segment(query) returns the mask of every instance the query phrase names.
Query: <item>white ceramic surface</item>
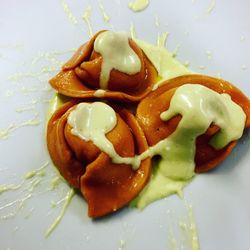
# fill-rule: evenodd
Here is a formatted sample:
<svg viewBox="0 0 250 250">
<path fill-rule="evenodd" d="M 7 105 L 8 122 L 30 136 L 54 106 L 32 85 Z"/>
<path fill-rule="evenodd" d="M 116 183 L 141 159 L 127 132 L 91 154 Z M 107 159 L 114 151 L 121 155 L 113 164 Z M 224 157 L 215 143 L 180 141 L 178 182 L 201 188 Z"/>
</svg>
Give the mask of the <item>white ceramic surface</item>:
<svg viewBox="0 0 250 250">
<path fill-rule="evenodd" d="M 12 123 L 24 125 L 33 121 L 35 126 L 24 126 L 10 132 L 8 139 L 0 139 L 0 185 L 22 182 L 23 176 L 29 171 L 39 167 L 50 160 L 46 148 L 44 134 L 46 108 L 53 91 L 48 89 L 47 80 L 59 70 L 59 63 L 65 61 L 72 53 L 67 51 L 78 46 L 88 39 L 87 25 L 82 18 L 83 13 L 87 6 L 92 6 L 91 21 L 94 32 L 105 28 L 115 30 L 128 30 L 132 21 L 138 37 L 152 43 L 156 42 L 157 34 L 166 31 L 170 33 L 167 43 L 168 49 L 172 51 L 179 46 L 177 57 L 181 62 L 189 61 L 191 70 L 211 75 L 220 75 L 240 88 L 250 98 L 250 2 L 246 0 L 236 1 L 217 0 L 191 1 L 151 0 L 149 7 L 140 13 L 135 13 L 128 9 L 128 1 L 112 0 L 101 1 L 111 20 L 105 24 L 98 6 L 98 1 L 69 0 L 64 2 L 54 1 L 9 0 L 1 1 L 0 20 L 0 133 Z M 60 212 L 61 203 L 55 208 L 51 208 L 51 201 L 59 201 L 66 193 L 69 187 L 62 183 L 55 191 L 47 191 L 56 173 L 50 163 L 45 169 L 45 176 L 35 177 L 42 180 L 34 189 L 34 196 L 27 198 L 31 179 L 26 181 L 21 188 L 0 194 L 0 250 L 37 249 L 65 249 L 112 250 L 119 249 L 140 250 L 164 250 L 168 248 L 172 233 L 181 249 L 191 249 L 179 227 L 179 222 L 187 220 L 187 209 L 184 201 L 192 204 L 202 250 L 245 250 L 250 249 L 249 239 L 250 235 L 250 183 L 249 179 L 250 141 L 248 130 L 233 153 L 217 170 L 198 176 L 184 191 L 185 201 L 175 196 L 154 203 L 141 212 L 134 209 L 126 208 L 111 216 L 93 221 L 87 217 L 87 209 L 85 201 L 78 194 L 74 197 L 61 222 L 48 239 L 44 237 L 45 231 Z M 67 3 L 73 14 L 77 19 L 77 24 L 73 23 L 63 9 L 63 3 Z M 16 212 L 11 219 L 4 217 Z M 154 22 L 157 16 L 159 21 L 159 26 Z"/>
</svg>

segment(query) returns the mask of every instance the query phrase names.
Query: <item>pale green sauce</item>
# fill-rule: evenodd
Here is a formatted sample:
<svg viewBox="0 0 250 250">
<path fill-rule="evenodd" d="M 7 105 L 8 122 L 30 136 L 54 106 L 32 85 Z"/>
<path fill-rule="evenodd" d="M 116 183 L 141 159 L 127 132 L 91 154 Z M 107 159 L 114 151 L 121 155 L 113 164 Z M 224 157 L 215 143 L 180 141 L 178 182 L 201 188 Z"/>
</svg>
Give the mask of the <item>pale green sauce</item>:
<svg viewBox="0 0 250 250">
<path fill-rule="evenodd" d="M 169 32 L 161 32 L 163 33 L 159 33 L 157 37 L 157 46 L 160 47 L 165 48 L 168 36 L 169 36 Z"/>
<path fill-rule="evenodd" d="M 130 35 L 133 40 L 135 40 L 137 36 L 136 33 L 135 27 L 133 22 L 131 22 L 130 25 Z"/>
<path fill-rule="evenodd" d="M 100 2 L 102 1 L 98 1 L 98 5 L 102 15 L 103 19 L 105 22 L 109 22 L 110 21 L 110 17 L 106 12 L 102 3 Z"/>
<path fill-rule="evenodd" d="M 125 240 L 120 240 L 119 244 L 120 242 L 118 250 L 124 250 L 126 245 L 126 244 Z"/>
<path fill-rule="evenodd" d="M 47 123 L 55 111 L 59 108 L 65 103 L 70 100 L 70 98 L 57 93 L 57 94 L 54 95 L 49 102 L 49 103 L 46 116 L 46 121 Z"/>
<path fill-rule="evenodd" d="M 187 214 L 187 216 L 186 216 L 180 220 L 179 225 L 178 224 L 181 238 L 181 243 L 179 239 L 178 242 L 174 236 L 173 229 L 171 229 L 168 235 L 169 240 L 168 241 L 168 248 L 171 250 L 177 250 L 184 249 L 184 246 L 191 250 L 198 250 L 200 249 L 200 245 L 198 237 L 198 232 L 196 224 L 194 217 L 192 205 L 186 204 Z"/>
<path fill-rule="evenodd" d="M 61 1 L 64 11 L 70 21 L 71 22 L 76 25 L 78 23 L 77 19 L 73 14 L 70 8 L 69 9 L 69 5 L 64 1 Z"/>
<path fill-rule="evenodd" d="M 144 10 L 149 4 L 149 0 L 136 0 L 133 2 L 129 2 L 128 8 L 129 7 L 132 11 L 136 12 Z"/>
<path fill-rule="evenodd" d="M 155 15 L 155 25 L 156 27 L 160 27 L 160 24 L 158 15 Z"/>
<path fill-rule="evenodd" d="M 159 170 L 159 162 L 154 162 L 153 166 L 153 170 L 149 182 L 142 191 L 130 204 L 131 207 L 136 207 L 140 209 L 144 208 L 151 203 L 159 199 L 161 199 L 173 194 L 176 194 L 181 197 L 183 196 L 182 190 L 183 188 L 190 180 L 178 180 L 169 178 L 163 175 Z"/>
<path fill-rule="evenodd" d="M 32 118 L 19 124 L 11 123 L 8 127 L 4 129 L 0 129 L 0 140 L 3 139 L 8 139 L 12 132 L 14 132 L 16 130 L 26 126 L 38 126 L 40 124 L 40 120 L 38 116 L 38 112 L 37 114 L 36 112 L 34 118 Z"/>
<path fill-rule="evenodd" d="M 84 12 L 82 17 L 86 24 L 88 28 L 88 34 L 90 38 L 93 37 L 93 29 L 90 21 L 92 9 L 91 6 L 88 6 Z"/>
<path fill-rule="evenodd" d="M 9 191 L 13 191 L 21 188 L 25 182 L 25 180 L 27 180 L 31 179 L 36 176 L 38 176 L 42 177 L 46 175 L 46 172 L 44 170 L 48 165 L 50 163 L 46 162 L 44 165 L 37 169 L 36 169 L 29 171 L 24 175 L 23 180 L 20 184 L 4 184 L 0 185 L 0 194 Z M 33 184 L 30 186 L 34 187 L 38 185 L 39 183 L 36 182 L 39 180 L 34 180 L 30 183 Z"/>
<path fill-rule="evenodd" d="M 0 195 L 5 192 L 20 190 L 19 194 L 20 194 L 24 197 L 9 202 L 2 206 L 0 206 L 0 211 L 1 211 L 7 208 L 11 208 L 10 212 L 4 215 L 0 215 L 0 220 L 4 220 L 8 219 L 13 218 L 22 210 L 24 206 L 26 201 L 28 200 L 36 194 L 34 191 L 38 185 L 39 186 L 42 182 L 42 178 L 45 174 L 45 170 L 44 169 L 48 166 L 49 162 L 47 162 L 44 164 L 39 168 L 28 172 L 23 176 L 23 180 L 18 184 L 4 184 L 0 185 Z M 30 215 L 26 215 L 25 218 L 26 218 Z M 29 211 L 32 212 L 32 210 Z"/>
<path fill-rule="evenodd" d="M 158 38 L 158 42 L 157 42 L 159 46 L 155 46 L 138 39 L 134 39 L 138 46 L 141 48 L 157 70 L 159 76 L 159 80 L 160 81 L 155 84 L 154 89 L 155 89 L 161 85 L 165 80 L 179 76 L 192 73 L 190 70 L 189 70 L 182 64 L 174 58 L 173 59 L 173 54 L 166 49 L 164 47 L 166 39 L 167 39 L 168 33 L 164 33 L 159 37 Z"/>
<path fill-rule="evenodd" d="M 186 221 L 183 221 L 178 224 L 185 235 L 187 239 L 188 244 L 190 245 L 192 250 L 198 250 L 200 249 L 200 245 L 198 235 L 196 223 L 194 218 L 193 209 L 191 205 L 188 205 L 187 210 L 188 208 L 188 216 Z"/>
<path fill-rule="evenodd" d="M 53 190 L 57 188 L 58 188 L 58 187 L 60 184 L 62 180 L 60 176 L 58 176 L 54 177 L 51 181 L 51 190 Z"/>
<path fill-rule="evenodd" d="M 103 59 L 102 64 L 100 78 L 100 89 L 106 89 L 109 87 L 107 86 L 109 79 L 110 73 L 113 68 L 121 72 L 131 75 L 138 73 L 141 69 L 141 62 L 138 56 L 130 46 L 129 43 L 129 35 L 125 32 L 116 32 L 106 31 L 99 34 L 95 41 L 94 46 L 94 50 L 102 55 Z"/>
<path fill-rule="evenodd" d="M 68 206 L 69 206 L 70 202 L 72 199 L 75 193 L 73 188 L 71 188 L 68 192 L 65 198 L 65 201 L 62 209 L 60 213 L 53 223 L 50 226 L 47 230 L 45 234 L 45 237 L 48 237 L 54 230 L 60 222 L 62 219 L 65 213 Z"/>
<path fill-rule="evenodd" d="M 0 194 L 5 192 L 13 190 L 17 190 L 18 189 L 22 187 L 20 186 L 22 186 L 24 182 L 23 182 L 20 184 L 16 185 L 12 184 L 8 185 L 6 184 L 0 185 Z"/>
<path fill-rule="evenodd" d="M 45 176 L 46 174 L 46 172 L 45 171 L 37 170 L 39 171 L 35 170 L 33 170 L 29 171 L 27 174 L 26 172 L 25 179 L 29 179 L 34 177 L 35 176 Z"/>
<path fill-rule="evenodd" d="M 209 14 L 214 10 L 216 3 L 216 1 L 214 0 L 212 0 L 209 5 L 206 11 L 207 14 Z"/>
</svg>

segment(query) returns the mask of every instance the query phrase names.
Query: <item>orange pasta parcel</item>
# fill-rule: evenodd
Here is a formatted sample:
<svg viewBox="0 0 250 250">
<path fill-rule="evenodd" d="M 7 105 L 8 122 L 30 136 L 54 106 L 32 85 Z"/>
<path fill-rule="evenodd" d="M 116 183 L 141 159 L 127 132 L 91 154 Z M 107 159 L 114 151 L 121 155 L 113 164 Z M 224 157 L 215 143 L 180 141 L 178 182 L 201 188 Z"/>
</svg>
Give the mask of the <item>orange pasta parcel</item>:
<svg viewBox="0 0 250 250">
<path fill-rule="evenodd" d="M 88 204 L 88 213 L 91 218 L 99 217 L 111 213 L 124 206 L 134 198 L 136 197 L 146 184 L 149 178 L 151 171 L 151 160 L 148 158 L 141 162 L 140 166 L 137 170 L 133 170 L 130 165 L 113 163 L 110 157 L 99 149 L 93 142 L 84 140 L 71 133 L 71 127 L 67 120 L 70 112 L 76 108 L 77 102 L 72 101 L 67 103 L 55 112 L 48 123 L 47 136 L 47 144 L 51 158 L 63 177 L 74 187 L 80 189 Z M 148 148 L 146 140 L 141 128 L 133 115 L 125 109 L 115 108 L 117 120 L 116 126 L 106 136 L 108 140 L 112 143 L 117 153 L 123 157 L 132 157 L 136 154 L 140 154 Z"/>
<path fill-rule="evenodd" d="M 120 38 L 111 40 L 106 47 L 109 47 L 111 55 L 104 59 L 103 55 L 95 50 L 95 43 L 98 37 L 108 31 L 101 31 L 96 34 L 87 42 L 80 47 L 69 61 L 63 66 L 61 71 L 56 76 L 50 80 L 50 85 L 60 93 L 67 96 L 78 98 L 87 98 L 96 97 L 97 90 L 103 90 L 102 97 L 108 99 L 112 99 L 126 101 L 139 101 L 151 91 L 153 84 L 156 80 L 157 76 L 157 71 L 139 46 L 129 37 L 125 37 L 125 41 L 139 59 L 140 69 L 135 73 L 125 73 L 114 67 L 111 68 L 106 80 L 105 88 L 101 83 L 101 77 L 104 63 L 109 60 L 111 56 L 114 57 L 120 53 L 123 49 L 122 47 L 119 51 L 119 45 L 125 42 Z M 129 61 L 130 56 L 124 60 L 122 58 L 120 64 Z M 112 51 L 116 44 L 118 47 L 118 51 Z M 134 67 L 132 64 L 130 69 Z M 111 33 L 111 35 L 117 33 Z"/>
<path fill-rule="evenodd" d="M 178 77 L 166 81 L 163 85 L 151 93 L 139 103 L 137 110 L 137 119 L 144 132 L 150 147 L 167 137 L 175 131 L 181 118 L 181 115 L 176 115 L 168 121 L 162 121 L 159 114 L 168 109 L 170 104 L 171 99 L 178 87 L 188 83 L 189 84 L 199 84 L 209 88 L 219 93 L 226 93 L 230 95 L 232 100 L 241 107 L 246 115 L 245 127 L 250 127 L 250 101 L 242 92 L 230 83 L 220 79 L 202 75 L 186 75 Z M 217 150 L 210 145 L 209 142 L 213 135 L 221 129 L 212 123 L 205 134 L 199 136 L 196 141 L 195 170 L 198 173 L 207 171 L 214 168 L 228 156 L 236 144 L 238 142 L 233 141 L 223 148 L 219 150 Z"/>
</svg>

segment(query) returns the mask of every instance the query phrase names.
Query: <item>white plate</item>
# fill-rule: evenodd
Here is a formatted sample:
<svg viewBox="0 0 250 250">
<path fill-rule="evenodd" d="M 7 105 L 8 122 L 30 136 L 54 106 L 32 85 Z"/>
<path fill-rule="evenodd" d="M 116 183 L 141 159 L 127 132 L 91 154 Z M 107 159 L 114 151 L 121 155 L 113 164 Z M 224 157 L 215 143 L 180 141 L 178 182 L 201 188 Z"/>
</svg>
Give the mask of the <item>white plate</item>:
<svg viewBox="0 0 250 250">
<path fill-rule="evenodd" d="M 81 18 L 88 5 L 92 7 L 91 22 L 94 32 L 104 28 L 116 30 L 129 30 L 132 21 L 138 37 L 152 43 L 156 42 L 157 34 L 166 31 L 170 32 L 166 46 L 172 51 L 179 46 L 177 57 L 181 62 L 189 61 L 191 70 L 211 75 L 220 75 L 240 88 L 250 98 L 250 59 L 249 55 L 250 47 L 250 4 L 248 0 L 234 1 L 183 1 L 157 0 L 151 1 L 147 9 L 137 14 L 128 9 L 128 1 L 102 1 L 104 8 L 111 19 L 109 23 L 104 22 L 97 1 L 82 1 L 74 0 L 63 2 L 68 4 L 64 11 L 62 1 L 51 1 L 12 0 L 2 2 L 0 12 L 0 116 L 0 133 L 12 123 L 25 126 L 15 129 L 10 129 L 7 140 L 0 139 L 0 184 L 19 184 L 27 172 L 40 167 L 50 160 L 47 152 L 44 135 L 46 108 L 53 91 L 48 90 L 47 80 L 59 70 L 59 63 L 65 61 L 72 53 L 67 51 L 78 46 L 88 39 L 88 31 L 86 23 Z M 120 249 L 138 250 L 167 249 L 173 238 L 181 249 L 190 249 L 190 245 L 185 240 L 185 232 L 180 230 L 179 222 L 188 222 L 188 210 L 185 203 L 192 204 L 200 242 L 201 249 L 213 250 L 218 249 L 249 249 L 250 201 L 249 195 L 250 185 L 249 178 L 250 142 L 247 130 L 233 153 L 217 170 L 197 176 L 184 192 L 185 201 L 175 196 L 154 203 L 141 212 L 134 209 L 126 208 L 111 216 L 93 221 L 87 217 L 87 205 L 79 194 L 74 197 L 60 224 L 48 238 L 44 238 L 44 233 L 61 211 L 62 203 L 55 208 L 51 208 L 51 201 L 57 201 L 64 197 L 68 189 L 67 185 L 63 183 L 53 191 L 47 191 L 55 175 L 53 168 L 50 163 L 44 170 L 45 176 L 37 176 L 25 181 L 21 188 L 0 194 L 0 249 L 88 249 L 92 250 L 105 249 Z M 33 196 L 29 197 L 30 192 L 28 188 L 35 179 L 40 179 L 41 183 L 34 187 Z M 67 6 L 76 18 L 77 25 L 67 9 Z M 15 213 L 11 219 L 3 216 L 11 217 L 11 213 Z"/>
</svg>

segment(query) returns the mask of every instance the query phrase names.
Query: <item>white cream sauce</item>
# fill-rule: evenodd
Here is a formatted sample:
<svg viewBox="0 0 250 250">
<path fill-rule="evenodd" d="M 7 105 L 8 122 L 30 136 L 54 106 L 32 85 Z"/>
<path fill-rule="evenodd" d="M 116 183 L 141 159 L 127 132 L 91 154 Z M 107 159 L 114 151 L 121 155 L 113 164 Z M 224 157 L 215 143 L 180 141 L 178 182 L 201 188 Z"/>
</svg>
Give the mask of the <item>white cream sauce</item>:
<svg viewBox="0 0 250 250">
<path fill-rule="evenodd" d="M 96 90 L 94 93 L 94 97 L 101 98 L 103 98 L 105 96 L 106 90 L 100 89 Z"/>
<path fill-rule="evenodd" d="M 137 44 L 143 51 L 152 63 L 156 69 L 158 73 L 159 77 L 159 81 L 155 84 L 153 88 L 154 90 L 158 88 L 163 83 L 168 79 L 179 76 L 192 73 L 191 71 L 187 69 L 184 65 L 179 62 L 174 58 L 173 57 L 173 53 L 170 52 L 166 49 L 164 47 L 168 34 L 167 32 L 162 34 L 160 38 L 158 38 L 157 44 L 160 46 L 154 46 L 143 41 L 138 39 L 134 39 Z"/>
<path fill-rule="evenodd" d="M 111 70 L 114 69 L 129 75 L 133 75 L 141 71 L 141 62 L 138 56 L 130 46 L 129 43 L 129 35 L 125 32 L 119 32 L 105 31 L 100 34 L 96 39 L 94 45 L 94 50 L 102 55 L 103 59 L 100 77 L 100 89 L 108 89 L 108 83 Z"/>
<path fill-rule="evenodd" d="M 82 103 L 78 104 L 76 108 L 70 114 L 68 118 L 68 122 L 72 128 L 71 133 L 86 141 L 93 141 L 96 145 L 102 149 L 106 147 L 107 140 L 105 134 L 111 131 L 116 125 L 116 113 L 111 107 L 104 103 L 100 102 L 93 103 Z"/>
<path fill-rule="evenodd" d="M 145 9 L 146 9 L 149 4 L 149 0 L 136 0 L 133 2 L 129 2 L 128 8 L 129 7 L 132 11 L 136 12 L 141 11 Z"/>
</svg>

